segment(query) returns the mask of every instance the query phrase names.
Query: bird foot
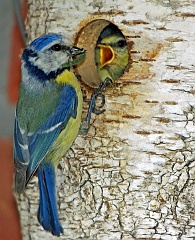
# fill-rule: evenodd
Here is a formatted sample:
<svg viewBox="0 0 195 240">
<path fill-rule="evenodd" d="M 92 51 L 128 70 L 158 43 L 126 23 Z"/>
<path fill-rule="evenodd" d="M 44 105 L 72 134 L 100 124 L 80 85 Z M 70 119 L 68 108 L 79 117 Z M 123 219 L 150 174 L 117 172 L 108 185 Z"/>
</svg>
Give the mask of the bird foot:
<svg viewBox="0 0 195 240">
<path fill-rule="evenodd" d="M 81 134 L 86 135 L 89 129 L 91 117 L 92 112 L 93 113 L 97 115 L 101 114 L 106 111 L 105 109 L 101 109 L 105 104 L 105 97 L 102 93 L 103 90 L 109 82 L 112 83 L 112 80 L 110 78 L 106 78 L 104 82 L 101 83 L 96 91 L 92 94 L 90 102 L 86 119 L 82 122 L 81 126 L 80 131 Z M 97 108 L 97 101 L 99 97 L 101 100 L 101 102 L 99 106 Z"/>
</svg>

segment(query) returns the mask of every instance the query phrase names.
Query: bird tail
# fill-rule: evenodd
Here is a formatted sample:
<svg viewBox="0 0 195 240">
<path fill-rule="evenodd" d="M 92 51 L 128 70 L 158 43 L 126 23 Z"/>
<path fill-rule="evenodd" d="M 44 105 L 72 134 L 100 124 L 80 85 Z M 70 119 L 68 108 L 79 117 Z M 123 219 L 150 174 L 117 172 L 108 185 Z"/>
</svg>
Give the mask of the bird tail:
<svg viewBox="0 0 195 240">
<path fill-rule="evenodd" d="M 60 236 L 60 233 L 63 233 L 63 229 L 61 225 L 58 217 L 58 213 L 56 199 L 55 177 L 55 171 L 54 167 L 51 163 L 47 163 L 43 162 L 45 163 L 41 163 L 38 169 L 38 176 L 39 188 L 40 196 L 38 212 L 37 217 L 39 222 L 43 227 L 45 230 L 50 232 L 54 235 L 56 236 Z"/>
</svg>

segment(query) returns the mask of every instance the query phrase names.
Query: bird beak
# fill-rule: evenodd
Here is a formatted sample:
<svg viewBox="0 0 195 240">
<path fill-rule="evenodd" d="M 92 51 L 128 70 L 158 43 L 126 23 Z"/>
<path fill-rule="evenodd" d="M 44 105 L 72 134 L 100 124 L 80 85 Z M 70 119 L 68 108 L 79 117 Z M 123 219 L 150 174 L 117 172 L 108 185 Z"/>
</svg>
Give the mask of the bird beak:
<svg viewBox="0 0 195 240">
<path fill-rule="evenodd" d="M 96 45 L 100 48 L 100 67 L 102 68 L 107 65 L 111 63 L 112 63 L 112 62 L 115 58 L 115 54 L 113 49 L 112 47 L 100 44 Z"/>
<path fill-rule="evenodd" d="M 80 48 L 73 46 L 74 47 L 70 48 L 70 53 L 72 57 L 78 55 L 79 55 L 83 54 L 87 51 L 82 48 Z"/>
<path fill-rule="evenodd" d="M 72 47 L 67 49 L 70 55 L 69 61 L 61 65 L 62 68 L 69 68 L 74 66 L 81 62 L 85 57 L 86 50 L 82 48 L 78 48 L 74 46 Z M 73 57 L 76 56 L 79 55 L 81 55 L 77 57 Z"/>
</svg>

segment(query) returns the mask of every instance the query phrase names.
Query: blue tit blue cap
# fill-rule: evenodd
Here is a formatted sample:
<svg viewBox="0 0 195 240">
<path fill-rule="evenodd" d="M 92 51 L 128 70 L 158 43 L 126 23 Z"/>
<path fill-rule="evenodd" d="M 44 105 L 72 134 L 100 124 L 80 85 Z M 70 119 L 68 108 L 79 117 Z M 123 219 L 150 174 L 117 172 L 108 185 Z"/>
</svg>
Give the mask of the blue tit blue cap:
<svg viewBox="0 0 195 240">
<path fill-rule="evenodd" d="M 60 34 L 54 34 L 50 33 L 52 34 L 47 34 L 37 38 L 31 42 L 30 46 L 29 44 L 29 48 L 30 48 L 35 51 L 37 52 L 44 48 L 44 47 L 48 45 L 54 41 L 59 40 L 60 40 L 64 37 Z"/>
</svg>

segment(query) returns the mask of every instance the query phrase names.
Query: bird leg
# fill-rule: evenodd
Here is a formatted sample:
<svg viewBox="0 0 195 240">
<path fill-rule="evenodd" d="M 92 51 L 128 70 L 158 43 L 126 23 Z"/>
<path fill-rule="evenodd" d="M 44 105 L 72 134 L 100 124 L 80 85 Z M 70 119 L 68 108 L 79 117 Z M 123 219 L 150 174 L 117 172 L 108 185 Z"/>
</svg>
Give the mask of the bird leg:
<svg viewBox="0 0 195 240">
<path fill-rule="evenodd" d="M 91 118 L 91 114 L 93 113 L 97 115 L 101 114 L 106 111 L 104 110 L 106 109 L 99 110 L 101 109 L 97 109 L 96 102 L 97 98 L 101 98 L 101 103 L 99 107 L 100 108 L 102 108 L 105 104 L 105 97 L 102 93 L 103 90 L 106 86 L 108 82 L 112 83 L 112 81 L 111 79 L 107 77 L 104 82 L 101 83 L 96 91 L 93 93 L 91 97 L 89 106 L 87 116 L 85 120 L 82 124 L 82 126 L 80 130 L 82 134 L 87 134 L 87 131 L 88 133 Z"/>
</svg>

